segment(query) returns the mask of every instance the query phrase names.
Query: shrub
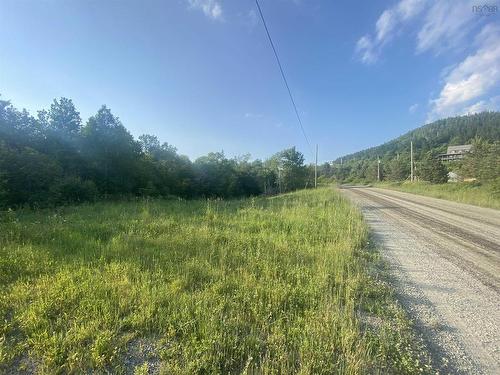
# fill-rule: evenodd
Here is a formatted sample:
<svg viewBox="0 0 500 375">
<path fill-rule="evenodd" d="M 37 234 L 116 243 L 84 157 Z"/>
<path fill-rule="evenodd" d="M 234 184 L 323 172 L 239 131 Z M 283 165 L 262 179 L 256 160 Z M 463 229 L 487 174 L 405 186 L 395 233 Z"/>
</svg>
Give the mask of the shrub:
<svg viewBox="0 0 500 375">
<path fill-rule="evenodd" d="M 69 203 L 90 202 L 95 201 L 98 195 L 98 191 L 94 182 L 89 180 L 82 180 L 78 177 L 72 176 L 59 180 L 52 189 L 54 203 Z"/>
</svg>

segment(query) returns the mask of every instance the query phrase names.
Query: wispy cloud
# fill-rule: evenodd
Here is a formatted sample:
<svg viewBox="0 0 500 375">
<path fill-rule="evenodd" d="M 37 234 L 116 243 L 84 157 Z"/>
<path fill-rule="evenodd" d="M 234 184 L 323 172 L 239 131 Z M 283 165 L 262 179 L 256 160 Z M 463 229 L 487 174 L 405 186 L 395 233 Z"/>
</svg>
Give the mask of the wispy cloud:
<svg viewBox="0 0 500 375">
<path fill-rule="evenodd" d="M 418 108 L 420 104 L 416 103 L 412 105 L 408 108 L 408 110 L 410 114 L 414 114 Z"/>
<path fill-rule="evenodd" d="M 472 31 L 483 19 L 472 11 L 472 6 L 478 2 L 474 0 L 441 0 L 437 1 L 421 0 L 400 0 L 397 4 L 384 10 L 376 21 L 374 33 L 365 35 L 358 40 L 355 50 L 363 63 L 371 64 L 377 61 L 384 46 L 403 30 L 408 23 L 419 16 L 419 24 L 416 39 L 416 53 L 422 53 L 428 51 L 432 51 L 436 54 L 452 49 L 464 47 L 465 41 Z"/>
<path fill-rule="evenodd" d="M 188 4 L 189 4 L 190 8 L 202 11 L 206 16 L 212 19 L 217 20 L 222 20 L 223 13 L 221 3 L 216 0 L 187 0 Z"/>
<path fill-rule="evenodd" d="M 356 52 L 363 63 L 370 64 L 377 61 L 383 46 L 391 40 L 403 24 L 421 13 L 427 0 L 401 0 L 394 6 L 383 11 L 379 17 L 375 25 L 375 31 L 374 35 L 366 34 L 357 41 L 356 48 Z"/>
<path fill-rule="evenodd" d="M 490 94 L 492 89 L 500 87 L 500 26 L 492 23 L 490 23 L 483 28 L 476 38 L 475 44 L 477 49 L 474 53 L 466 57 L 462 62 L 457 65 L 445 76 L 444 83 L 438 98 L 431 101 L 431 110 L 428 116 L 429 121 L 439 117 L 449 116 L 466 112 L 476 111 L 480 108 L 484 109 L 496 109 L 487 107 L 491 106 L 495 106 L 495 100 L 483 98 L 488 94 Z M 477 103 L 471 104 L 474 100 Z"/>
<path fill-rule="evenodd" d="M 475 1 L 465 0 L 441 0 L 435 2 L 430 6 L 425 15 L 423 24 L 417 36 L 417 52 L 420 53 L 428 50 L 432 50 L 438 54 L 446 50 L 462 46 L 465 38 L 469 35 L 471 30 L 482 19 L 472 12 L 472 7 Z"/>
<path fill-rule="evenodd" d="M 395 5 L 383 11 L 375 24 L 374 33 L 365 35 L 358 40 L 355 50 L 361 61 L 366 64 L 375 63 L 379 58 L 383 49 L 410 21 L 418 17 L 415 49 L 416 53 L 433 52 L 436 56 L 449 50 L 470 51 L 465 59 L 443 69 L 441 76 L 442 83 L 437 97 L 431 100 L 427 120 L 432 121 L 436 118 L 499 108 L 500 103 L 494 88 L 500 87 L 500 26 L 486 17 L 481 17 L 472 10 L 476 0 L 401 0 Z M 474 41 L 471 37 L 481 25 L 484 25 Z M 414 105 L 409 108 L 409 113 L 414 113 L 418 107 Z"/>
<path fill-rule="evenodd" d="M 255 9 L 251 9 L 248 13 L 248 23 L 250 27 L 251 28 L 253 29 L 259 22 L 258 16 L 256 11 Z"/>
<path fill-rule="evenodd" d="M 378 54 L 377 47 L 369 35 L 365 35 L 359 39 L 356 45 L 356 52 L 359 56 L 362 62 L 366 64 L 370 64 L 376 62 L 378 58 Z"/>
<path fill-rule="evenodd" d="M 500 110 L 500 96 L 496 96 L 486 100 L 482 100 L 467 107 L 462 111 L 462 114 L 470 114 L 477 113 L 485 111 L 496 111 Z"/>
<path fill-rule="evenodd" d="M 376 22 L 376 29 L 377 41 L 384 42 L 390 38 L 396 27 L 411 19 L 417 15 L 420 14 L 427 0 L 400 0 L 395 6 L 384 11 Z"/>
</svg>

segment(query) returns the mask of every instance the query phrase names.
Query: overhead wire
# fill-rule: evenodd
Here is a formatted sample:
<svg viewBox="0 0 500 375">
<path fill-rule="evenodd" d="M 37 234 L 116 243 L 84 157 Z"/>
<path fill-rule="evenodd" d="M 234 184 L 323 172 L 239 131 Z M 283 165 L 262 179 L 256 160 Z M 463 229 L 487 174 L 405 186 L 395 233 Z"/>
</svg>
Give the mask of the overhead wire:
<svg viewBox="0 0 500 375">
<path fill-rule="evenodd" d="M 258 10 L 267 35 L 269 41 L 275 57 L 283 80 L 289 95 L 290 100 L 292 104 L 296 116 L 302 133 L 312 154 L 313 152 L 312 146 L 306 133 L 294 99 L 287 79 L 282 65 L 270 33 L 258 0 L 255 0 L 256 5 Z"/>
</svg>

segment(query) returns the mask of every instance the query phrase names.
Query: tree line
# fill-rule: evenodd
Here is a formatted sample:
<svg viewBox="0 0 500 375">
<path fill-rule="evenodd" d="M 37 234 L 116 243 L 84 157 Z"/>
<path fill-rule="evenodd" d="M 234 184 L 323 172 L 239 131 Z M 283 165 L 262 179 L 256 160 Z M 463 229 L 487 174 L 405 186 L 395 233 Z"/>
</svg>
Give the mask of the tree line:
<svg viewBox="0 0 500 375">
<path fill-rule="evenodd" d="M 40 110 L 35 117 L 24 109 L 19 111 L 8 101 L 0 100 L 0 208 L 15 207 L 26 205 L 34 207 L 90 201 L 110 198 L 144 196 L 161 197 L 175 196 L 184 198 L 211 197 L 229 198 L 283 192 L 311 186 L 312 167 L 304 164 L 304 155 L 294 147 L 278 152 L 265 160 L 251 160 L 249 155 L 229 159 L 223 152 L 213 152 L 192 161 L 186 156 L 180 155 L 175 147 L 167 143 L 161 143 L 156 136 L 145 134 L 135 139 L 108 107 L 103 106 L 84 123 L 71 98 L 55 99 L 48 110 Z"/>
</svg>

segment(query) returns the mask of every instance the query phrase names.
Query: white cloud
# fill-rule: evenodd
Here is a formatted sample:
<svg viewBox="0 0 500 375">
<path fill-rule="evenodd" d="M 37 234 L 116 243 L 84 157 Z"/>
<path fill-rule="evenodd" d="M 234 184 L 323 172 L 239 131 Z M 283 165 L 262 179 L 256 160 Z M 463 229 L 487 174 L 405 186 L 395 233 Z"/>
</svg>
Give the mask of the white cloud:
<svg viewBox="0 0 500 375">
<path fill-rule="evenodd" d="M 472 12 L 472 7 L 475 1 L 467 0 L 441 0 L 433 3 L 427 11 L 425 15 L 424 22 L 417 36 L 417 52 L 420 53 L 428 50 L 432 50 L 437 53 L 462 45 L 465 38 L 469 35 L 471 30 L 482 19 Z"/>
<path fill-rule="evenodd" d="M 356 47 L 356 52 L 360 55 L 361 61 L 367 64 L 373 63 L 378 59 L 377 53 L 375 49 L 375 46 L 369 35 L 366 35 L 358 40 Z"/>
<path fill-rule="evenodd" d="M 457 65 L 445 76 L 444 85 L 438 97 L 430 102 L 432 107 L 427 119 L 430 121 L 439 117 L 450 116 L 473 110 L 477 110 L 492 102 L 479 99 L 487 95 L 492 89 L 500 87 L 500 26 L 492 24 L 488 24 L 482 30 L 476 39 L 477 50 L 472 54 L 466 57 L 461 63 Z M 478 101 L 474 104 L 469 104 L 473 101 Z"/>
<path fill-rule="evenodd" d="M 473 11 L 473 6 L 478 4 L 473 0 L 401 0 L 395 5 L 383 11 L 375 24 L 374 33 L 365 35 L 357 41 L 355 51 L 363 63 L 370 64 L 377 61 L 384 46 L 401 31 L 408 22 L 420 15 L 416 38 L 416 53 L 431 51 L 436 54 L 451 50 L 471 50 L 466 58 L 443 69 L 441 73 L 442 84 L 438 95 L 430 101 L 430 109 L 427 116 L 429 121 L 442 117 L 490 109 L 499 109 L 500 101 L 497 96 L 490 97 L 499 93 L 495 89 L 500 88 L 500 24 L 480 15 Z M 479 26 L 487 22 L 491 22 L 483 27 L 473 41 L 471 36 Z M 409 113 L 414 113 L 418 107 L 415 103 L 409 109 Z"/>
<path fill-rule="evenodd" d="M 196 9 L 202 11 L 206 16 L 215 20 L 222 20 L 222 7 L 220 3 L 216 0 L 187 0 L 189 4 L 192 9 Z"/>
<path fill-rule="evenodd" d="M 411 105 L 408 110 L 411 114 L 415 113 L 419 106 L 419 105 L 420 104 L 416 103 L 412 105 Z"/>
<path fill-rule="evenodd" d="M 376 23 L 375 28 L 375 34 L 373 37 L 368 34 L 359 39 L 356 45 L 356 53 L 359 55 L 362 62 L 369 64 L 376 62 L 380 53 L 382 46 L 391 40 L 400 25 L 420 14 L 427 0 L 401 0 L 394 6 L 383 11 Z"/>
<path fill-rule="evenodd" d="M 396 25 L 396 15 L 394 10 L 388 9 L 383 12 L 379 18 L 376 23 L 376 33 L 378 42 L 382 42 L 386 38 Z"/>
<path fill-rule="evenodd" d="M 500 109 L 500 96 L 496 96 L 486 100 L 482 100 L 467 107 L 462 111 L 462 114 L 470 114 L 477 113 L 485 111 L 496 111 Z"/>
<path fill-rule="evenodd" d="M 399 14 L 403 21 L 405 21 L 415 16 L 421 12 L 427 0 L 403 0 L 398 3 L 397 8 Z"/>
<path fill-rule="evenodd" d="M 473 12 L 472 7 L 478 3 L 474 0 L 441 0 L 437 1 L 421 0 L 400 0 L 397 4 L 383 11 L 376 22 L 374 33 L 363 36 L 356 44 L 356 51 L 360 57 L 361 61 L 368 64 L 377 61 L 383 46 L 402 30 L 407 23 L 421 15 L 421 20 L 416 39 L 416 52 L 420 53 L 428 51 L 432 51 L 437 54 L 450 49 L 465 46 L 464 42 L 471 32 L 484 18 Z"/>
</svg>

